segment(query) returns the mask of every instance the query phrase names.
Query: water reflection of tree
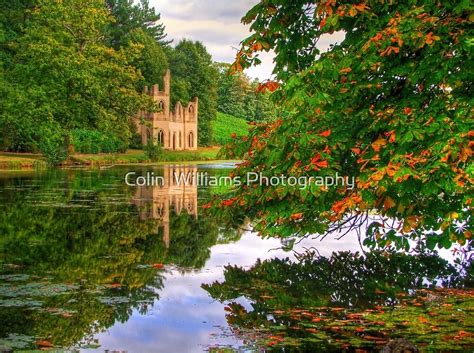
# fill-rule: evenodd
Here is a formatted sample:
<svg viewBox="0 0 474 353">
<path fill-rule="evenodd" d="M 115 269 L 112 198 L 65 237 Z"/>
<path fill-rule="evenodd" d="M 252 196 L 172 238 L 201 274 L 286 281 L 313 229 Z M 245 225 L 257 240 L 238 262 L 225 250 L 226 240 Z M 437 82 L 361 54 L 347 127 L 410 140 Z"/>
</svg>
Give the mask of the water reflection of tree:
<svg viewBox="0 0 474 353">
<path fill-rule="evenodd" d="M 0 223 L 0 275 L 4 277 L 0 285 L 0 339 L 14 333 L 51 341 L 54 345 L 71 346 L 81 343 L 88 343 L 94 334 L 112 326 L 116 322 L 126 322 L 135 309 L 144 315 L 158 297 L 163 285 L 163 275 L 162 264 L 172 263 L 181 266 L 201 268 L 209 256 L 209 248 L 218 242 L 235 239 L 235 231 L 222 232 L 218 219 L 203 216 L 198 219 L 184 211 L 178 215 L 171 213 L 171 242 L 168 248 L 163 241 L 159 219 L 140 219 L 139 209 L 130 202 L 134 192 L 116 181 L 122 174 L 111 171 L 104 175 L 97 172 L 78 172 L 82 177 L 70 172 L 56 172 L 40 178 L 15 178 L 2 180 Z M 14 275 L 27 276 L 20 279 Z"/>
<path fill-rule="evenodd" d="M 262 335 L 261 342 L 272 345 L 290 346 L 295 345 L 306 351 L 325 350 L 339 350 L 343 347 L 371 347 L 376 343 L 386 342 L 392 333 L 397 333 L 398 323 L 385 323 L 392 317 L 388 308 L 404 307 L 408 302 L 412 307 L 400 313 L 420 331 L 418 320 L 428 313 L 435 318 L 425 319 L 437 330 L 438 319 L 445 337 L 464 328 L 449 321 L 455 311 L 462 323 L 472 329 L 470 315 L 464 308 L 473 306 L 472 292 L 467 293 L 467 301 L 454 301 L 461 309 L 455 308 L 453 312 L 443 312 L 444 306 L 453 308 L 453 304 L 435 304 L 436 308 L 425 308 L 425 302 L 444 300 L 450 296 L 444 292 L 437 297 L 436 291 L 423 293 L 423 299 L 411 297 L 415 289 L 442 286 L 446 288 L 461 287 L 465 285 L 465 277 L 453 266 L 435 254 L 405 255 L 407 254 L 373 252 L 363 256 L 356 253 L 340 252 L 328 257 L 319 256 L 314 253 L 301 254 L 296 262 L 285 259 L 273 259 L 257 263 L 249 269 L 229 265 L 225 269 L 225 281 L 202 285 L 214 299 L 228 303 L 227 316 L 228 322 L 238 334 L 247 333 L 244 338 L 252 337 L 258 341 L 259 331 Z M 251 301 L 250 311 L 239 303 L 242 296 Z M 363 342 L 363 335 L 375 341 Z"/>
</svg>

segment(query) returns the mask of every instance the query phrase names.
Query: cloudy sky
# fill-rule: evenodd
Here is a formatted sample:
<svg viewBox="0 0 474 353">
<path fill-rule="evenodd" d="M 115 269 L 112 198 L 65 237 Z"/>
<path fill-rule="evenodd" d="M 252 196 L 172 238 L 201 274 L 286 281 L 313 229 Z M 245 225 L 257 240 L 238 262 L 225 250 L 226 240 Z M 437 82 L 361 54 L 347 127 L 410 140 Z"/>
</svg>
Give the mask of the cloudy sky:
<svg viewBox="0 0 474 353">
<path fill-rule="evenodd" d="M 176 43 L 183 38 L 202 41 L 212 55 L 215 61 L 233 63 L 240 42 L 250 34 L 248 27 L 241 24 L 240 19 L 260 0 L 234 0 L 230 1 L 216 0 L 149 0 L 150 5 L 154 7 L 161 15 L 162 21 L 166 27 L 168 37 Z M 264 80 L 270 78 L 273 67 L 271 54 L 261 54 L 262 64 L 246 71 L 249 76 Z M 319 42 L 321 49 L 326 49 L 335 38 L 322 38 Z"/>
<path fill-rule="evenodd" d="M 202 41 L 216 61 L 233 63 L 240 42 L 250 34 L 248 28 L 241 24 L 240 20 L 245 14 L 259 0 L 235 0 L 231 1 L 213 0 L 149 0 L 150 4 L 160 13 L 169 38 L 174 40 L 174 44 L 183 38 Z M 262 80 L 270 77 L 272 69 L 272 59 L 271 55 L 265 55 L 263 64 L 256 68 L 249 69 L 246 73 L 253 77 L 257 77 Z"/>
</svg>

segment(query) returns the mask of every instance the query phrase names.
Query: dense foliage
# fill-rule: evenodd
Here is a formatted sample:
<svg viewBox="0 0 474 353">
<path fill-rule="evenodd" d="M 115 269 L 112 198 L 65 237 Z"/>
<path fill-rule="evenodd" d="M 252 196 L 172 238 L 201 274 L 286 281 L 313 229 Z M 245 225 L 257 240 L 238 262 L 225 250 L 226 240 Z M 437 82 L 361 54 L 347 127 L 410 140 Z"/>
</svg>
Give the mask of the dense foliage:
<svg viewBox="0 0 474 353">
<path fill-rule="evenodd" d="M 131 62 L 133 66 L 140 70 L 143 77 L 139 82 L 137 88 L 142 91 L 144 86 L 151 86 L 157 83 L 163 88 L 162 76 L 163 77 L 168 67 L 168 60 L 164 49 L 148 34 L 142 29 L 137 29 L 130 32 L 126 37 L 126 46 L 130 47 L 137 44 L 142 46 L 142 48 L 139 56 L 135 57 Z"/>
<path fill-rule="evenodd" d="M 210 55 L 202 43 L 183 40 L 172 48 L 159 15 L 147 0 L 136 2 L 129 0 L 88 1 L 84 0 L 15 0 L 1 3 L 0 33 L 0 150 L 15 151 L 42 152 L 53 165 L 62 162 L 71 151 L 72 131 L 79 129 L 93 131 L 99 135 L 106 135 L 126 146 L 133 145 L 135 128 L 131 121 L 140 109 L 151 111 L 154 107 L 149 97 L 142 94 L 144 85 L 161 84 L 166 69 L 172 68 L 172 102 L 186 103 L 195 97 L 199 97 L 199 143 L 206 146 L 212 142 L 211 121 L 216 117 L 217 91 L 217 73 Z M 103 149 L 98 146 L 84 148 L 75 146 L 78 151 L 98 151 Z"/>
<path fill-rule="evenodd" d="M 449 248 L 453 242 L 471 242 L 473 165 L 472 160 L 473 131 L 472 10 L 468 2 L 390 1 L 365 1 L 357 4 L 350 1 L 299 1 L 262 1 L 249 11 L 242 21 L 250 24 L 253 34 L 244 41 L 233 68 L 238 71 L 258 61 L 258 52 L 272 49 L 276 52 L 274 72 L 278 82 L 266 82 L 261 89 L 277 90 L 273 94 L 290 114 L 289 118 L 255 126 L 247 139 L 228 147 L 228 157 L 242 156 L 245 160 L 235 174 L 242 177 L 244 186 L 222 203 L 223 207 L 234 206 L 247 212 L 261 233 L 282 236 L 313 233 L 326 234 L 332 230 L 368 229 L 365 244 L 409 248 L 409 239 L 419 239 L 432 249 L 436 246 Z M 260 184 L 244 185 L 248 171 L 260 172 L 265 176 L 325 177 L 346 176 L 355 178 L 355 188 L 315 185 L 305 188 Z M 323 53 L 318 50 L 318 40 L 336 33 L 343 38 Z"/>
<path fill-rule="evenodd" d="M 138 29 L 142 30 L 158 44 L 162 46 L 167 46 L 171 41 L 167 40 L 164 25 L 160 23 L 161 16 L 156 12 L 154 8 L 149 6 L 149 0 L 143 0 L 137 1 L 129 0 L 106 0 L 105 3 L 115 21 L 109 24 L 107 37 L 110 43 L 113 47 L 118 48 L 125 43 L 127 36 Z"/>
<path fill-rule="evenodd" d="M 223 63 L 217 63 L 216 67 L 219 73 L 218 80 L 218 94 L 217 107 L 218 111 L 238 117 L 244 118 L 249 121 L 256 121 L 271 120 L 277 117 L 277 107 L 270 99 L 270 92 L 259 92 L 259 83 L 257 79 L 252 80 L 246 75 L 241 72 L 231 72 L 231 64 Z"/>
<path fill-rule="evenodd" d="M 182 40 L 170 51 L 170 55 L 169 63 L 172 74 L 171 94 L 173 106 L 178 101 L 183 103 L 187 103 L 195 97 L 199 97 L 198 145 L 209 145 L 212 140 L 212 136 L 211 121 L 216 117 L 217 89 L 217 72 L 213 64 L 211 56 L 201 42 L 195 42 L 188 40 Z"/>
<path fill-rule="evenodd" d="M 70 140 L 71 129 L 84 128 L 99 130 L 127 142 L 131 136 L 128 120 L 141 108 L 151 108 L 151 102 L 135 89 L 143 75 L 130 63 L 139 56 L 142 46 L 137 44 L 115 49 L 108 46 L 105 34 L 113 19 L 102 1 L 71 0 L 60 2 L 53 0 L 29 1 L 31 7 L 24 9 L 21 2 L 14 2 L 10 5 L 12 10 L 3 19 L 4 25 L 16 33 L 3 37 L 2 54 L 6 56 L 3 66 L 5 73 L 5 82 L 0 120 L 2 149 L 29 151 L 41 150 L 54 164 L 66 158 Z"/>
<path fill-rule="evenodd" d="M 72 135 L 71 142 L 74 148 L 74 151 L 77 152 L 89 154 L 90 153 L 102 153 L 125 152 L 127 149 L 128 145 L 113 135 L 110 135 L 102 133 L 98 130 L 76 129 L 72 131 Z"/>
</svg>

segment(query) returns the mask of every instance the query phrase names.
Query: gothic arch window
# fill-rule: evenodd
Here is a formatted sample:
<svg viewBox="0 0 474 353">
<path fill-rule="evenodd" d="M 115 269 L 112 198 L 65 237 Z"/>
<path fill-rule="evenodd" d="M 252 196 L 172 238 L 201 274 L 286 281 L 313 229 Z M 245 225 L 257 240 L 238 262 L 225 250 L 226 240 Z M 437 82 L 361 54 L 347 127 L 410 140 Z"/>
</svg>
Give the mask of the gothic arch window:
<svg viewBox="0 0 474 353">
<path fill-rule="evenodd" d="M 158 108 L 160 113 L 164 113 L 165 106 L 163 101 L 161 100 L 158 104 Z"/>
<path fill-rule="evenodd" d="M 194 120 L 194 106 L 192 105 L 190 105 L 188 110 L 189 114 L 189 118 L 190 120 Z"/>
<path fill-rule="evenodd" d="M 157 136 L 157 141 L 160 146 L 164 146 L 164 131 L 160 129 Z"/>
<path fill-rule="evenodd" d="M 194 136 L 193 132 L 190 132 L 188 136 L 188 147 L 190 147 L 190 148 L 194 147 Z"/>
<path fill-rule="evenodd" d="M 174 150 L 176 150 L 176 134 L 174 131 L 173 135 L 173 139 L 172 143 L 173 141 L 172 148 Z"/>
<path fill-rule="evenodd" d="M 160 218 L 162 219 L 164 215 L 164 205 L 162 202 L 158 204 L 157 212 L 159 217 Z"/>
<path fill-rule="evenodd" d="M 151 134 L 150 128 L 149 130 L 147 127 L 146 132 L 146 143 L 147 143 L 152 139 Z"/>
<path fill-rule="evenodd" d="M 182 145 L 182 133 L 180 130 L 179 135 L 179 146 L 181 149 Z"/>
</svg>

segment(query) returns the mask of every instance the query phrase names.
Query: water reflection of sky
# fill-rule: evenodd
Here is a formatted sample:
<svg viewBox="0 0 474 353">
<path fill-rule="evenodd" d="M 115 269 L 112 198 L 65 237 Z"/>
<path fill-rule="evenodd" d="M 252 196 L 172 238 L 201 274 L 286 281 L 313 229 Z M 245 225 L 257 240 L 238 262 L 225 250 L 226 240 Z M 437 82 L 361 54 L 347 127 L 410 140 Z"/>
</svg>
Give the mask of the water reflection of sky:
<svg viewBox="0 0 474 353">
<path fill-rule="evenodd" d="M 218 343 L 222 346 L 229 345 L 235 347 L 241 346 L 242 342 L 228 333 L 223 304 L 213 301 L 201 287 L 202 283 L 210 283 L 214 281 L 223 279 L 223 267 L 228 264 L 250 267 L 259 259 L 263 260 L 275 257 L 293 257 L 291 253 L 282 250 L 280 242 L 275 239 L 262 239 L 251 233 L 245 233 L 239 241 L 231 244 L 215 245 L 211 250 L 211 255 L 203 269 L 196 271 L 181 271 L 175 268 L 167 274 L 163 290 L 159 292 L 160 298 L 145 316 L 135 311 L 126 323 L 118 323 L 105 332 L 97 336 L 101 345 L 100 350 L 124 350 L 130 353 L 153 352 L 202 352 L 208 347 Z M 349 250 L 356 251 L 360 249 L 357 239 L 355 235 L 348 235 L 342 242 L 329 238 L 321 242 L 308 239 L 297 245 L 296 250 L 301 250 L 305 247 L 317 246 L 321 255 L 329 255 L 335 250 Z M 83 350 L 83 352 L 90 352 L 94 350 Z M 249 303 L 242 303 L 247 307 Z"/>
<path fill-rule="evenodd" d="M 191 270 L 176 268 L 166 268 L 164 287 L 158 292 L 159 298 L 145 316 L 135 310 L 126 323 L 117 322 L 106 331 L 96 336 L 102 346 L 96 350 L 81 350 L 85 352 L 112 350 L 119 350 L 131 353 L 152 352 L 201 352 L 213 345 L 238 347 L 243 343 L 229 333 L 225 317 L 224 305 L 212 300 L 208 293 L 200 288 L 203 283 L 207 284 L 223 279 L 224 266 L 229 264 L 250 267 L 259 259 L 263 260 L 275 257 L 293 257 L 291 253 L 280 250 L 281 244 L 277 239 L 262 239 L 248 232 L 236 243 L 216 245 L 211 248 L 211 254 L 204 267 L 199 270 Z M 121 167 L 116 171 L 109 171 L 99 176 L 89 171 L 82 171 L 70 174 L 82 182 L 81 187 L 72 198 L 63 196 L 69 194 L 69 188 L 64 175 L 39 180 L 35 178 L 18 179 L 12 186 L 6 185 L 2 190 L 13 190 L 17 192 L 27 192 L 24 199 L 36 207 L 59 208 L 70 208 L 72 212 L 83 212 L 87 205 L 90 209 L 112 205 L 131 204 L 130 195 L 123 192 L 123 172 L 127 167 Z M 339 240 L 329 236 L 323 241 L 307 239 L 298 244 L 294 250 L 301 252 L 306 248 L 315 247 L 322 256 L 330 256 L 333 251 L 361 251 L 356 234 L 352 233 Z M 215 172 L 233 167 L 232 163 L 215 165 L 200 165 L 199 170 L 205 170 L 216 168 Z M 96 191 L 105 189 L 111 190 L 101 196 L 102 205 L 96 205 Z M 449 250 L 442 250 L 439 255 L 450 259 Z M 100 180 L 99 187 L 92 188 L 96 179 Z M 42 188 L 38 187 L 47 181 L 49 187 Z M 7 203 L 0 204 L 3 208 L 8 210 Z M 247 308 L 249 303 L 241 302 Z M 204 193 L 199 197 L 208 197 Z M 103 180 L 106 175 L 108 179 Z"/>
</svg>

